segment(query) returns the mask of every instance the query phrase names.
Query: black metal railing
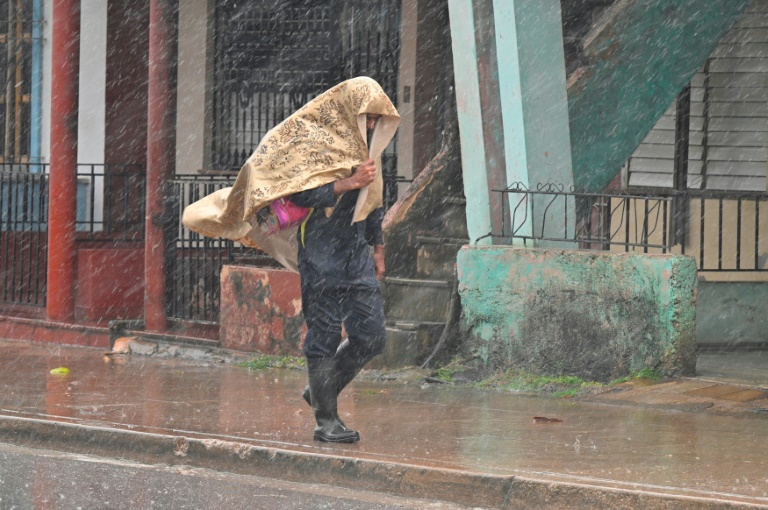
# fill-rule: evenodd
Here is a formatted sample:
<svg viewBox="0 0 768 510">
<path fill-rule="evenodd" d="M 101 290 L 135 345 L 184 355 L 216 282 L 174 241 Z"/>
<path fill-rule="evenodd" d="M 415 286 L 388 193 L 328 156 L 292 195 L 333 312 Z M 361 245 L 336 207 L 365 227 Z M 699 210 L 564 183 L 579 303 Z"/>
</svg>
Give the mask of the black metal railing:
<svg viewBox="0 0 768 510">
<path fill-rule="evenodd" d="M 214 176 L 177 176 L 171 183 L 171 196 L 172 202 L 168 219 L 167 234 L 169 241 L 167 260 L 168 275 L 166 292 L 167 312 L 169 319 L 202 323 L 217 323 L 219 315 L 220 293 L 220 273 L 224 264 L 235 262 L 268 266 L 275 266 L 276 262 L 261 251 L 244 247 L 230 240 L 207 238 L 189 230 L 181 224 L 181 218 L 184 210 L 187 206 L 216 191 L 234 185 L 234 178 Z"/>
<path fill-rule="evenodd" d="M 225 264 L 238 263 L 271 267 L 279 267 L 278 263 L 261 251 L 245 247 L 226 239 L 213 239 L 202 236 L 189 230 L 180 223 L 184 209 L 189 205 L 214 192 L 233 185 L 235 180 L 234 176 L 189 175 L 176 177 L 171 183 L 170 197 L 173 203 L 169 207 L 171 212 L 168 216 L 167 235 L 169 242 L 166 259 L 168 271 L 167 290 L 168 318 L 172 320 L 217 324 L 219 318 L 221 269 Z M 411 181 L 385 174 L 385 208 L 391 205 L 397 199 L 397 183 Z"/>
<path fill-rule="evenodd" d="M 712 192 L 689 191 L 684 198 L 689 212 L 688 224 L 686 230 L 686 242 L 682 245 L 681 253 L 693 256 L 697 259 L 699 272 L 763 272 L 768 271 L 768 195 L 763 193 Z"/>
<path fill-rule="evenodd" d="M 143 165 L 133 164 L 79 164 L 78 169 L 76 229 L 79 241 L 89 242 L 102 241 L 120 242 L 125 241 L 142 242 L 144 233 L 146 180 Z"/>
<path fill-rule="evenodd" d="M 591 249 L 609 249 L 613 244 L 627 251 L 638 248 L 643 250 L 658 249 L 665 253 L 671 249 L 668 240 L 668 219 L 672 198 L 631 195 L 621 192 L 591 193 L 568 190 L 561 186 L 550 184 L 538 186 L 536 190 L 530 190 L 517 183 L 507 189 L 494 191 L 504 194 L 507 199 L 502 201 L 502 231 L 489 234 L 502 239 L 518 239 L 526 246 L 543 241 L 558 243 L 571 243 L 574 248 Z"/>
<path fill-rule="evenodd" d="M 578 192 L 553 184 L 540 185 L 533 191 L 517 183 L 507 189 L 494 191 L 504 194 L 501 231 L 488 233 L 498 242 L 531 246 L 546 243 L 560 243 L 566 248 L 651 253 L 679 253 L 696 257 L 698 270 L 704 272 L 716 271 L 757 272 L 768 271 L 768 195 L 762 193 L 704 192 L 689 190 L 683 193 L 671 191 L 661 195 L 633 195 L 620 190 L 610 190 L 603 193 Z"/>
<path fill-rule="evenodd" d="M 0 171 L 0 303 L 45 306 L 46 293 L 48 209 L 49 200 L 48 163 L 1 163 Z M 77 170 L 77 204 L 75 224 L 76 242 L 140 243 L 143 239 L 145 207 L 145 173 L 142 165 L 79 164 Z"/>
<path fill-rule="evenodd" d="M 39 173 L 1 171 L 0 176 L 0 273 L 1 297 L 0 302 L 4 303 L 40 306 L 45 306 L 46 293 L 48 196 L 47 175 Z"/>
</svg>

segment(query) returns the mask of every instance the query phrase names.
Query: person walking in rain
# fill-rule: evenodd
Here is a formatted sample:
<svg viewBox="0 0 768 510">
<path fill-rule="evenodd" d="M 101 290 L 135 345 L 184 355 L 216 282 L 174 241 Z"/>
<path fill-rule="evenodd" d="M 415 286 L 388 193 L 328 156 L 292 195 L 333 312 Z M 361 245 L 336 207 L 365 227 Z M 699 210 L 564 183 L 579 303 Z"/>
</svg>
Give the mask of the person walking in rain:
<svg viewBox="0 0 768 510">
<path fill-rule="evenodd" d="M 386 335 L 382 298 L 378 280 L 384 273 L 384 243 L 382 231 L 383 208 L 377 208 L 363 221 L 353 222 L 353 216 L 360 190 L 374 182 L 377 170 L 374 160 L 368 159 L 350 176 L 314 189 L 294 194 L 290 200 L 298 206 L 316 209 L 335 207 L 330 217 L 311 214 L 300 231 L 298 264 L 301 278 L 302 308 L 308 328 L 303 350 L 307 360 L 309 383 L 302 396 L 313 408 L 317 424 L 313 435 L 316 440 L 330 442 L 354 442 L 359 440 L 359 432 L 346 428 L 337 413 L 337 397 L 368 361 L 383 350 Z M 380 115 L 367 114 L 366 131 L 372 132 Z M 349 338 L 340 344 L 342 322 Z M 373 257 L 368 247 L 373 245 Z"/>
<path fill-rule="evenodd" d="M 393 137 L 399 123 L 399 114 L 378 83 L 368 77 L 359 77 L 341 83 L 312 100 L 269 132 L 243 166 L 233 187 L 218 191 L 189 206 L 184 213 L 183 224 L 192 230 L 210 237 L 225 237 L 266 252 L 286 267 L 300 273 L 303 312 L 308 330 L 302 349 L 307 361 L 309 383 L 302 396 L 312 407 L 316 423 L 312 438 L 326 442 L 355 442 L 361 438 L 358 432 L 347 428 L 338 415 L 337 397 L 369 360 L 382 351 L 385 339 L 384 315 L 379 280 L 384 272 L 384 242 L 381 229 L 383 196 L 380 156 Z M 262 215 L 277 202 L 285 201 L 309 211 L 300 226 L 292 224 L 276 232 L 265 226 Z M 348 337 L 342 344 L 341 325 L 347 330 Z"/>
</svg>

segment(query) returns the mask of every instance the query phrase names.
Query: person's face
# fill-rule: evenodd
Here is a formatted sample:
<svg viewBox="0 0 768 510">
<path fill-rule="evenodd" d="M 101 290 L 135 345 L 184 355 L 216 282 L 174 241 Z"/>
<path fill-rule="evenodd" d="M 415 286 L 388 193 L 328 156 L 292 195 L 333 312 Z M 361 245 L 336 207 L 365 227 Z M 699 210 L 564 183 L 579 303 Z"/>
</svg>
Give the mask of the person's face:
<svg viewBox="0 0 768 510">
<path fill-rule="evenodd" d="M 370 132 L 375 128 L 376 122 L 381 116 L 376 114 L 367 114 L 366 125 L 367 131 Z"/>
</svg>

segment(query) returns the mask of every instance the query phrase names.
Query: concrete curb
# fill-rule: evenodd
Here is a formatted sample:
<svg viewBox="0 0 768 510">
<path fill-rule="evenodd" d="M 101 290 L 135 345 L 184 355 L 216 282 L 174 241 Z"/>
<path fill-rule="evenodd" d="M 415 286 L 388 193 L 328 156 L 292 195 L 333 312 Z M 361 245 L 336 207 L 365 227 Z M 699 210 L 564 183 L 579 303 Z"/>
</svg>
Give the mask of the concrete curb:
<svg viewBox="0 0 768 510">
<path fill-rule="evenodd" d="M 606 485 L 602 486 L 553 477 L 497 475 L 427 467 L 273 448 L 241 442 L 168 435 L 94 425 L 5 415 L 0 415 L 0 441 L 21 446 L 97 456 L 120 458 L 151 464 L 186 465 L 233 473 L 258 476 L 295 482 L 325 484 L 356 490 L 364 490 L 414 498 L 438 500 L 475 507 L 501 509 L 593 509 L 598 508 L 625 509 L 642 508 L 646 509 L 719 510 L 768 508 L 768 506 L 744 501 L 699 497 L 688 497 L 672 493 L 673 488 L 657 490 L 652 487 L 632 489 Z"/>
</svg>

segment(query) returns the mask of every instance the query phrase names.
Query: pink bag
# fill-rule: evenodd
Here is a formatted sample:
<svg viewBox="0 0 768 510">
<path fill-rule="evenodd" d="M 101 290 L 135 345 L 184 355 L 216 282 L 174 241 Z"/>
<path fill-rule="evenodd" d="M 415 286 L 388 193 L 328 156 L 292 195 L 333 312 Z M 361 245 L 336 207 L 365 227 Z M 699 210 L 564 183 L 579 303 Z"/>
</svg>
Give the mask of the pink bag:
<svg viewBox="0 0 768 510">
<path fill-rule="evenodd" d="M 257 214 L 257 221 L 262 227 L 266 229 L 268 236 L 275 233 L 300 224 L 307 218 L 310 212 L 310 208 L 306 208 L 295 205 L 289 198 L 281 198 L 274 201 L 267 206 L 261 209 Z"/>
</svg>

